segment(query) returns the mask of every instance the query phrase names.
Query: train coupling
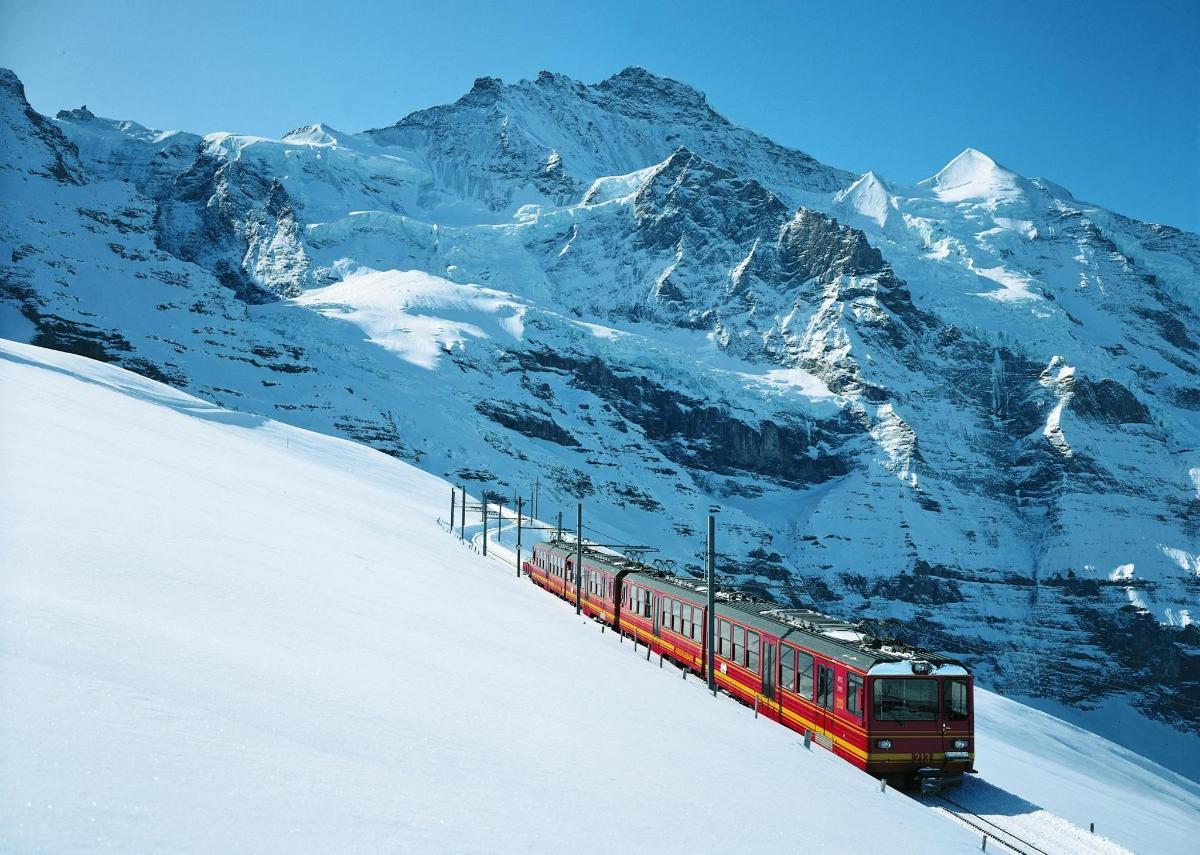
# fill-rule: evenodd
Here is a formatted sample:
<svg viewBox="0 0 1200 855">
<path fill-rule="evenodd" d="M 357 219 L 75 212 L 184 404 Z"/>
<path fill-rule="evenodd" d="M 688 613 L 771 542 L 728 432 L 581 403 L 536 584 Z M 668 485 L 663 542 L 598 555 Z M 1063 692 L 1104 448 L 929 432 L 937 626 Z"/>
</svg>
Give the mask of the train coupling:
<svg viewBox="0 0 1200 855">
<path fill-rule="evenodd" d="M 948 788 L 960 786 L 963 781 L 963 772 L 948 773 L 941 769 L 930 767 L 923 767 L 917 771 L 916 778 L 921 794 L 937 794 Z"/>
</svg>

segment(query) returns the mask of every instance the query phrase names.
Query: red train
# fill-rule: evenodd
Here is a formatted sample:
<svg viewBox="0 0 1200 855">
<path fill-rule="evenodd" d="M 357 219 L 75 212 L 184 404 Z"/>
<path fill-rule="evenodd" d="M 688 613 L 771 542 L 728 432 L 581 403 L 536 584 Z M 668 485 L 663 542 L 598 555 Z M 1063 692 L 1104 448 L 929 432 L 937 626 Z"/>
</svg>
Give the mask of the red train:
<svg viewBox="0 0 1200 855">
<path fill-rule="evenodd" d="M 974 761 L 972 677 L 960 662 L 923 651 L 886 645 L 850 625 L 807 609 L 790 608 L 728 592 L 717 592 L 714 674 L 718 686 L 763 714 L 801 733 L 809 732 L 813 740 L 867 772 L 901 786 L 916 786 L 926 792 L 960 784 Z M 697 580 L 671 576 L 608 552 L 585 547 L 582 565 L 582 611 L 696 674 L 705 675 L 706 588 Z M 532 581 L 572 603 L 576 603 L 575 542 L 555 541 L 536 545 L 522 568 Z"/>
</svg>

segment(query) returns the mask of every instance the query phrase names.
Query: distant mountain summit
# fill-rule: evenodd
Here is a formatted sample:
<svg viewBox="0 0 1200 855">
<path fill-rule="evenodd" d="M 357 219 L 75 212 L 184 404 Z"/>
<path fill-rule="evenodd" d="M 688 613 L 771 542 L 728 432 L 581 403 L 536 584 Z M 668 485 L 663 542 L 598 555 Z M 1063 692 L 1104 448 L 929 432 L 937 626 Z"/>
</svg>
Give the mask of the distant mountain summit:
<svg viewBox="0 0 1200 855">
<path fill-rule="evenodd" d="M 222 405 L 354 439 L 501 498 L 540 480 L 543 518 L 583 500 L 590 523 L 613 540 L 652 545 L 681 572 L 698 567 L 699 524 L 712 504 L 721 507 L 721 573 L 731 581 L 787 602 L 804 603 L 969 659 L 985 686 L 1075 706 L 1079 720 L 1196 776 L 1185 760 L 1153 751 L 1156 727 L 1200 728 L 1200 632 L 1194 623 L 1200 564 L 1200 237 L 1086 204 L 1049 180 L 1020 176 L 971 148 L 915 186 L 845 172 L 727 121 L 693 88 L 633 67 L 593 85 L 548 72 L 513 84 L 482 77 L 461 99 L 358 134 L 309 123 L 277 140 L 227 133 L 164 132 L 71 109 L 49 119 L 31 110 L 15 75 L 0 74 L 0 335 L 114 362 Z"/>
</svg>

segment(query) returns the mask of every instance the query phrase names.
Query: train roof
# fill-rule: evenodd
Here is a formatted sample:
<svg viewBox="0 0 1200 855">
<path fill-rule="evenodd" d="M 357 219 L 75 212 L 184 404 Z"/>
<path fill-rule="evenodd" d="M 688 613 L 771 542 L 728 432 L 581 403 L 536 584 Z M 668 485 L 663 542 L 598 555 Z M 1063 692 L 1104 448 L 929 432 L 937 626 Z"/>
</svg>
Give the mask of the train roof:
<svg viewBox="0 0 1200 855">
<path fill-rule="evenodd" d="M 862 671 L 884 675 L 932 674 L 941 676 L 966 675 L 967 671 L 959 661 L 930 651 L 875 637 L 861 625 L 834 618 L 808 608 L 790 608 L 742 592 L 717 589 L 717 614 L 803 647 Z M 635 560 L 584 543 L 586 562 L 604 566 L 634 583 L 646 585 L 683 600 L 702 605 L 706 604 L 707 588 L 703 580 L 664 573 Z M 569 555 L 576 553 L 577 543 L 563 539 L 543 545 L 558 554 Z M 928 663 L 928 669 L 921 665 L 914 669 L 914 663 Z"/>
</svg>

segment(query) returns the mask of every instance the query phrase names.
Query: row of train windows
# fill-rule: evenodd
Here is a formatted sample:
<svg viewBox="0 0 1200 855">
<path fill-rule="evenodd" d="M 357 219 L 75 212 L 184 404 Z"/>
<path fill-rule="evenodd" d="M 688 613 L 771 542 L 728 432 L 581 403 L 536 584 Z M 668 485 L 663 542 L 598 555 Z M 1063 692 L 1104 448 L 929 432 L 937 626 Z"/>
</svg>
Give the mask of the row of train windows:
<svg viewBox="0 0 1200 855">
<path fill-rule="evenodd" d="M 589 569 L 585 567 L 585 582 L 587 594 L 604 598 L 610 602 L 613 600 L 614 582 L 612 577 L 606 576 L 595 570 Z"/>
<path fill-rule="evenodd" d="M 718 655 L 755 673 L 759 673 L 760 661 L 760 634 L 724 620 L 718 620 Z"/>
<path fill-rule="evenodd" d="M 816 702 L 829 709 L 834 709 L 834 672 L 822 667 L 820 686 L 814 684 L 814 660 L 812 654 L 780 644 L 780 685 L 789 691 L 811 701 L 816 690 Z M 725 620 L 718 620 L 717 655 L 757 674 L 760 669 L 761 635 Z M 686 638 L 700 642 L 703 638 L 703 609 L 669 597 L 664 597 L 660 619 L 661 626 Z M 629 585 L 624 590 L 623 606 L 635 614 L 649 618 L 653 616 L 653 591 L 642 586 Z M 845 691 L 845 708 L 849 714 L 863 718 L 862 677 L 848 673 Z M 593 570 L 585 570 L 587 592 L 613 601 L 614 580 Z M 566 562 L 557 556 L 550 556 L 550 572 L 560 577 L 565 574 Z M 965 702 L 956 698 L 954 705 L 965 707 Z M 539 562 L 545 567 L 545 557 Z"/>
<path fill-rule="evenodd" d="M 623 606 L 635 614 L 649 618 L 652 614 L 652 590 L 636 585 L 628 585 L 626 589 Z"/>
<path fill-rule="evenodd" d="M 663 597 L 661 626 L 683 637 L 697 641 L 703 640 L 703 610 L 681 601 L 668 597 Z"/>
<path fill-rule="evenodd" d="M 835 674 L 832 668 L 822 666 L 819 670 L 819 677 L 814 686 L 814 659 L 812 654 L 781 644 L 780 664 L 781 686 L 807 700 L 814 701 L 814 687 L 816 691 L 815 702 L 828 710 L 835 709 Z M 846 677 L 844 704 L 847 713 L 859 719 L 863 718 L 863 677 L 848 673 Z"/>
<path fill-rule="evenodd" d="M 933 679 L 892 678 L 881 679 L 877 678 L 874 683 L 875 720 L 916 721 L 935 721 L 939 717 L 938 694 L 938 681 Z M 968 685 L 966 679 L 951 679 L 942 682 L 943 699 L 941 713 L 946 720 L 965 721 L 969 718 Z"/>
</svg>

